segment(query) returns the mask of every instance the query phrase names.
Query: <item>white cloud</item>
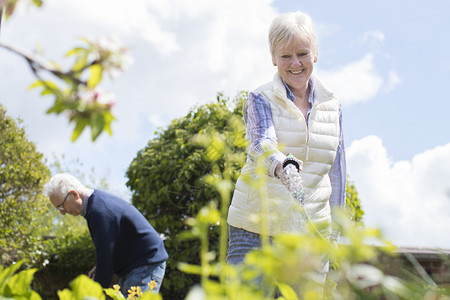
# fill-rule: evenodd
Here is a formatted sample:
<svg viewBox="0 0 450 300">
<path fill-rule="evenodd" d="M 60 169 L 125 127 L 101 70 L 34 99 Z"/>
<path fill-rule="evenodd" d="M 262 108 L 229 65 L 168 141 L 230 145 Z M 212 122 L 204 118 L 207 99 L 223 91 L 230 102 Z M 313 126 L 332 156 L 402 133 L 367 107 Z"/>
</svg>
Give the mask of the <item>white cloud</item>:
<svg viewBox="0 0 450 300">
<path fill-rule="evenodd" d="M 367 226 L 381 228 L 389 239 L 399 246 L 419 246 L 450 247 L 450 242 L 446 237 L 450 224 L 450 177 L 450 143 L 427 151 L 417 155 L 410 161 L 402 161 L 394 162 L 389 158 L 387 150 L 383 145 L 381 139 L 375 136 L 369 136 L 360 140 L 354 141 L 347 150 L 347 157 L 349 174 L 354 182 L 359 194 L 365 214 L 364 218 Z"/>
<path fill-rule="evenodd" d="M 150 114 L 148 118 L 149 123 L 155 126 L 156 127 L 161 127 L 166 124 L 165 123 L 159 114 Z"/>
<path fill-rule="evenodd" d="M 276 12 L 269 1 L 252 0 L 243 2 L 237 0 L 223 1 L 136 0 L 130 5 L 117 0 L 48 0 L 41 9 L 31 9 L 15 16 L 2 25 L 2 39 L 30 50 L 38 43 L 42 46 L 46 57 L 64 64 L 66 51 L 80 44 L 78 37 L 85 36 L 117 35 L 122 38 L 125 45 L 129 46 L 134 63 L 126 72 L 113 81 L 109 80 L 102 82 L 102 87 L 115 93 L 117 101 L 113 109 L 117 120 L 112 124 L 113 136 L 102 134 L 94 145 L 90 140 L 90 131 L 86 130 L 76 143 L 69 143 L 73 125 L 69 125 L 65 116 L 47 116 L 44 111 L 53 103 L 51 97 L 40 97 L 37 92 L 27 92 L 26 88 L 34 81 L 29 68 L 21 57 L 0 49 L 0 77 L 3 81 L 0 87 L 0 101 L 7 107 L 9 115 L 22 117 L 26 124 L 30 139 L 37 143 L 38 150 L 49 157 L 53 154 L 80 157 L 87 165 L 93 164 L 100 168 L 104 166 L 111 168 L 114 174 L 122 174 L 134 155 L 151 139 L 156 126 L 163 126 L 171 120 L 187 113 L 192 106 L 214 100 L 218 91 L 232 98 L 240 90 L 251 89 L 271 79 L 274 71 L 270 58 L 267 42 L 267 29 Z M 148 119 L 150 115 L 165 117 Z"/>
<path fill-rule="evenodd" d="M 59 10 L 64 14 L 73 14 L 79 17 L 79 21 L 83 20 L 89 23 L 95 24 L 92 28 L 107 28 L 112 32 L 122 35 L 132 35 L 141 37 L 156 46 L 156 47 L 161 54 L 167 55 L 182 50 L 177 42 L 176 34 L 166 27 L 163 21 L 168 19 L 171 8 L 169 5 L 173 5 L 173 1 L 156 1 L 134 0 L 132 5 L 124 5 L 123 1 L 117 0 L 80 0 L 75 2 L 68 0 L 53 0 L 48 4 Z"/>
<path fill-rule="evenodd" d="M 400 76 L 394 71 L 391 70 L 388 75 L 388 80 L 387 85 L 385 89 L 386 92 L 389 92 L 393 90 L 396 86 L 402 82 L 402 80 Z"/>
<path fill-rule="evenodd" d="M 365 32 L 363 36 L 359 39 L 360 44 L 364 44 L 368 43 L 374 47 L 376 47 L 380 45 L 385 39 L 385 34 L 379 30 L 372 30 L 374 31 L 369 31 Z"/>
<path fill-rule="evenodd" d="M 350 104 L 358 102 L 365 102 L 372 98 L 379 92 L 383 82 L 383 78 L 376 73 L 374 63 L 374 56 L 371 54 L 367 54 L 361 59 L 338 69 L 332 70 L 318 70 L 318 74 L 337 95 L 343 104 Z"/>
</svg>

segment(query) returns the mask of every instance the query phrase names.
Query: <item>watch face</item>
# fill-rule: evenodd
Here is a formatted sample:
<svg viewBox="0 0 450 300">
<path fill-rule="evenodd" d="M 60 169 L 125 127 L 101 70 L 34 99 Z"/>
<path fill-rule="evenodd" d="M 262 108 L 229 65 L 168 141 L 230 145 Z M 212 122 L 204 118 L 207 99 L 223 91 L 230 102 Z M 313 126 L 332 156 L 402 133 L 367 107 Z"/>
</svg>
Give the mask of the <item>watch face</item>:
<svg viewBox="0 0 450 300">
<path fill-rule="evenodd" d="M 294 157 L 290 157 L 288 156 L 283 163 L 283 167 L 284 169 L 287 165 L 292 164 L 296 167 L 299 172 L 300 170 L 300 165 L 298 161 Z"/>
</svg>

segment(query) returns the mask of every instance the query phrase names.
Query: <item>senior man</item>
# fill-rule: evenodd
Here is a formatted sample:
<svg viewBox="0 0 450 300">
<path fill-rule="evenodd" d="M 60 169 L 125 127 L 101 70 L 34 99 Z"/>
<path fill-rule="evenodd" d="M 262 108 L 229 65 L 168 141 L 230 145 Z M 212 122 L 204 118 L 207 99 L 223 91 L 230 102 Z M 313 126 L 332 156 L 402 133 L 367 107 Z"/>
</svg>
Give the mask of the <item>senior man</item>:
<svg viewBox="0 0 450 300">
<path fill-rule="evenodd" d="M 105 288 L 109 287 L 114 273 L 118 275 L 120 279 L 119 283 L 122 293 L 126 297 L 131 286 L 140 286 L 143 291 L 147 291 L 152 280 L 157 285 L 151 290 L 156 293 L 159 291 L 164 275 L 168 256 L 161 237 L 143 215 L 130 203 L 107 192 L 96 189 L 91 189 L 85 186 L 76 178 L 69 174 L 56 174 L 44 187 L 44 193 L 49 197 L 51 202 L 62 215 L 69 214 L 75 216 L 83 216 L 86 220 L 96 251 L 96 266 L 89 272 L 89 276 L 99 283 Z"/>
</svg>

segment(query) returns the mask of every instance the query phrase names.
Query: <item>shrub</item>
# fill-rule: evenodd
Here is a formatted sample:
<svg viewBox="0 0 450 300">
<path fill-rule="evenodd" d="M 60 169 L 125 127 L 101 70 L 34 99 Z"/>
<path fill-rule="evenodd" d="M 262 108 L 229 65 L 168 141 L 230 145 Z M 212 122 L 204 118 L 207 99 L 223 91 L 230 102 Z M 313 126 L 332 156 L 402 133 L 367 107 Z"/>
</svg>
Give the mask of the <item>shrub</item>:
<svg viewBox="0 0 450 300">
<path fill-rule="evenodd" d="M 241 94 L 232 101 L 224 98 L 219 94 L 216 102 L 204 105 L 193 110 L 185 117 L 172 121 L 168 128 L 157 133 L 157 137 L 150 141 L 146 147 L 138 152 L 127 171 L 128 180 L 127 185 L 133 192 L 132 203 L 137 207 L 159 232 L 166 236 L 165 245 L 170 257 L 167 262 L 166 276 L 162 288 L 162 294 L 170 299 L 183 299 L 189 287 L 199 282 L 196 277 L 182 273 L 177 270 L 177 263 L 181 261 L 197 264 L 199 263 L 200 244 L 195 240 L 187 240 L 180 238 L 180 234 L 189 228 L 184 222 L 187 217 L 196 215 L 201 208 L 219 195 L 203 179 L 203 175 L 212 173 L 212 166 L 206 157 L 207 153 L 204 147 L 192 142 L 192 138 L 199 133 L 213 130 L 226 133 L 234 130 L 230 124 L 230 119 L 242 123 L 241 112 L 242 104 L 245 94 Z M 239 156 L 239 160 L 234 166 L 232 176 L 236 179 L 245 160 L 245 144 L 235 145 L 234 155 Z M 219 229 L 211 226 L 210 243 L 212 250 L 218 251 Z M 220 170 L 224 170 L 224 159 L 216 164 Z M 241 134 L 242 140 L 244 135 L 242 130 Z M 237 115 L 239 119 L 232 118 Z"/>
<path fill-rule="evenodd" d="M 87 274 L 95 264 L 95 249 L 88 231 L 84 230 L 81 234 L 72 234 L 69 230 L 65 235 L 49 239 L 45 242 L 45 246 L 39 260 L 36 265 L 39 269 L 33 282 L 33 287 L 46 299 L 57 299 L 57 291 L 66 288 L 72 280 L 81 274 Z"/>
<path fill-rule="evenodd" d="M 47 213 L 47 204 L 40 192 L 42 187 L 49 175 L 49 171 L 45 164 L 42 154 L 36 151 L 36 146 L 28 140 L 24 129 L 20 127 L 21 121 L 16 121 L 6 115 L 6 111 L 0 104 L 0 225 L 0 264 L 6 266 L 23 259 L 27 266 L 32 265 L 41 251 L 42 234 L 50 225 L 51 219 L 46 217 L 39 217 Z"/>
</svg>

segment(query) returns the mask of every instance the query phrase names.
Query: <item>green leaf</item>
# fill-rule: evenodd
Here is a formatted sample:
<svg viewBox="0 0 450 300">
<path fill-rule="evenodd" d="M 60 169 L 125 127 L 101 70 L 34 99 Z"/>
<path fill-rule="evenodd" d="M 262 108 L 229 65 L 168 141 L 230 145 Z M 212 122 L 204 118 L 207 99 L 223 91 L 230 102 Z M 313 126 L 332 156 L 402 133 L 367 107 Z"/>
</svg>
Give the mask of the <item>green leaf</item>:
<svg viewBox="0 0 450 300">
<path fill-rule="evenodd" d="M 41 93 L 42 96 L 52 94 L 54 94 L 53 90 L 46 88 L 44 88 Z"/>
<path fill-rule="evenodd" d="M 199 266 L 186 263 L 180 262 L 179 264 L 178 262 L 178 267 L 181 271 L 189 274 L 193 274 L 200 275 L 201 273 L 201 267 Z"/>
<path fill-rule="evenodd" d="M 54 105 L 47 110 L 46 113 L 49 114 L 54 113 L 58 114 L 65 110 L 65 107 L 61 101 L 55 101 Z"/>
<path fill-rule="evenodd" d="M 4 288 L 5 289 L 9 279 L 13 276 L 15 272 L 19 269 L 23 262 L 19 262 L 15 264 L 14 264 L 7 268 L 3 270 L 4 269 L 0 269 L 0 295 L 4 294 L 3 293 Z M 0 267 L 3 268 L 1 265 Z"/>
<path fill-rule="evenodd" d="M 106 288 L 108 289 L 104 289 L 104 291 L 110 298 L 115 299 L 121 299 L 119 295 L 117 294 L 121 292 L 114 290 L 116 289 L 110 288 Z"/>
<path fill-rule="evenodd" d="M 138 298 L 140 300 L 161 300 L 163 299 L 161 295 L 162 294 L 154 294 L 154 293 L 150 291 L 146 291 L 143 295 Z"/>
<path fill-rule="evenodd" d="M 65 289 L 61 291 L 59 291 L 57 292 L 59 300 L 73 300 L 72 296 L 72 292 L 70 290 L 66 289 Z"/>
<path fill-rule="evenodd" d="M 103 70 L 102 66 L 98 64 L 95 64 L 89 67 L 89 68 L 91 75 L 87 82 L 87 85 L 92 88 L 96 86 L 102 79 L 102 74 Z"/>
<path fill-rule="evenodd" d="M 33 0 L 33 4 L 38 7 L 41 7 L 43 3 L 43 1 L 41 0 Z"/>
<path fill-rule="evenodd" d="M 284 283 L 277 283 L 277 285 L 281 293 L 286 300 L 298 300 L 298 297 L 292 287 Z"/>
<path fill-rule="evenodd" d="M 87 298 L 87 296 L 93 297 L 96 299 L 105 299 L 102 286 L 98 283 L 89 278 L 85 275 L 79 275 L 75 280 L 70 283 L 70 287 L 72 288 L 72 299 L 78 299 L 82 300 Z"/>
<path fill-rule="evenodd" d="M 74 72 L 78 72 L 84 68 L 86 67 L 88 55 L 87 51 L 84 53 L 79 54 L 77 59 L 72 69 Z"/>
<path fill-rule="evenodd" d="M 110 136 L 112 135 L 111 124 L 112 121 L 116 119 L 115 118 L 111 113 L 110 111 L 106 111 L 103 113 L 104 121 L 104 130 L 107 131 Z"/>
<path fill-rule="evenodd" d="M 92 141 L 95 141 L 97 138 L 102 132 L 104 128 L 105 123 L 104 121 L 103 114 L 101 113 L 97 113 L 93 115 L 93 116 L 90 123 L 91 129 L 91 135 Z"/>
<path fill-rule="evenodd" d="M 72 135 L 71 140 L 73 143 L 79 137 L 84 130 L 87 125 L 88 125 L 88 121 L 86 119 L 82 118 L 83 119 L 78 120 L 75 127 Z"/>
<path fill-rule="evenodd" d="M 28 87 L 28 90 L 30 90 L 30 89 L 42 86 L 46 86 L 47 88 L 54 89 L 58 89 L 58 87 L 54 82 L 46 80 L 47 81 L 38 80 Z"/>
<path fill-rule="evenodd" d="M 66 57 L 68 56 L 75 55 L 79 53 L 84 51 L 84 53 L 87 49 L 81 47 L 77 47 L 75 48 L 70 50 L 66 53 Z"/>
<path fill-rule="evenodd" d="M 15 299 L 21 299 L 19 298 L 27 299 L 31 296 L 32 292 L 31 287 L 31 283 L 33 276 L 37 269 L 30 269 L 22 271 L 11 277 L 7 284 L 5 291 L 7 292 L 7 296 L 14 296 Z"/>
</svg>

